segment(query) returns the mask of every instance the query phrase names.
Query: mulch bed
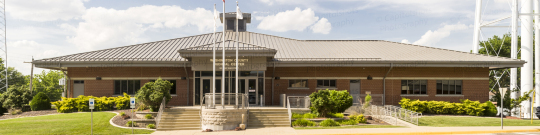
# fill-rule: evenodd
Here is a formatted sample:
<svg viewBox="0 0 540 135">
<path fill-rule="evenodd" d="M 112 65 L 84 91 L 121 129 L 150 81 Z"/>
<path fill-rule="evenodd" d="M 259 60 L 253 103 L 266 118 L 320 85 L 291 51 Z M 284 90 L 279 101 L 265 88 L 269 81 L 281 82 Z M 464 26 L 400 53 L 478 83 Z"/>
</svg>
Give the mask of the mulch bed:
<svg viewBox="0 0 540 135">
<path fill-rule="evenodd" d="M 128 126 L 125 126 L 128 121 L 132 116 L 132 114 L 135 119 L 139 119 L 141 118 L 137 118 L 135 114 L 131 112 L 131 109 L 126 109 L 128 110 L 117 110 L 113 111 L 116 112 L 120 113 L 123 112 L 127 115 L 124 117 L 117 115 L 114 117 L 113 116 L 112 122 L 117 125 L 126 127 Z"/>
<path fill-rule="evenodd" d="M 32 111 L 24 112 L 20 114 L 16 115 L 12 115 L 7 113 L 4 115 L 0 116 L 0 119 L 5 119 L 18 118 L 34 116 L 48 115 L 51 114 L 58 114 L 57 110 L 42 110 L 40 111 Z"/>
</svg>

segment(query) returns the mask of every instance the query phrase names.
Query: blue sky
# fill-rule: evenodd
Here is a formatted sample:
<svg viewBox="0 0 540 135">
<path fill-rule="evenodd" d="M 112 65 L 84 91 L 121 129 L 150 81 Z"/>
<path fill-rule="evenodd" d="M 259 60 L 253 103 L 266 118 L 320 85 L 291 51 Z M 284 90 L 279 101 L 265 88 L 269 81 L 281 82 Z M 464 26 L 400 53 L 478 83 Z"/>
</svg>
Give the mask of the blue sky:
<svg viewBox="0 0 540 135">
<path fill-rule="evenodd" d="M 32 56 L 36 59 L 46 58 L 115 47 L 208 33 L 213 32 L 213 5 L 217 4 L 217 11 L 222 12 L 223 5 L 221 0 L 78 0 L 19 0 L 6 2 L 8 22 L 8 65 L 17 69 L 24 74 L 30 74 L 30 65 L 22 62 L 31 60 Z M 248 25 L 248 31 L 298 39 L 357 40 L 384 40 L 409 43 L 461 51 L 467 51 L 471 50 L 475 4 L 475 0 L 248 0 L 239 0 L 240 9 L 245 13 L 252 13 L 252 23 Z M 510 15 L 510 0 L 484 0 L 485 11 L 482 20 L 489 21 Z M 510 32 L 508 28 L 487 28 L 483 31 L 483 39 Z M 236 1 L 228 0 L 226 4 L 226 12 L 234 12 L 236 8 Z M 510 20 L 506 20 L 498 25 L 508 25 Z M 35 69 L 34 73 L 42 71 L 44 69 Z M 219 23 L 218 32 L 223 28 Z"/>
</svg>

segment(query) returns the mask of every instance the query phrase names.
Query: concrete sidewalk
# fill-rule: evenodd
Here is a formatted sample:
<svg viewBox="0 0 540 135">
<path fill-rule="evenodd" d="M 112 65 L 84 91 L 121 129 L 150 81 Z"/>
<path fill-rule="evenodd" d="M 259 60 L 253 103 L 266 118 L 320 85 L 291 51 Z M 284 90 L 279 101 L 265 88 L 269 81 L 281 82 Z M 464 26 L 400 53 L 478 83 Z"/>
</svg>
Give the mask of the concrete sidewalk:
<svg viewBox="0 0 540 135">
<path fill-rule="evenodd" d="M 155 131 L 152 135 L 218 135 L 286 135 L 321 134 L 334 134 L 332 135 L 345 134 L 349 135 L 356 134 L 400 134 L 470 134 L 493 133 L 525 132 L 540 132 L 540 126 L 506 126 L 502 131 L 500 127 L 494 126 L 490 127 L 419 127 L 407 128 L 408 127 L 401 128 L 367 128 L 345 129 L 316 129 L 296 130 L 292 128 L 288 127 L 269 128 L 251 129 L 240 131 L 231 131 L 209 132 L 203 132 L 200 130 L 190 130 L 168 131 Z"/>
</svg>

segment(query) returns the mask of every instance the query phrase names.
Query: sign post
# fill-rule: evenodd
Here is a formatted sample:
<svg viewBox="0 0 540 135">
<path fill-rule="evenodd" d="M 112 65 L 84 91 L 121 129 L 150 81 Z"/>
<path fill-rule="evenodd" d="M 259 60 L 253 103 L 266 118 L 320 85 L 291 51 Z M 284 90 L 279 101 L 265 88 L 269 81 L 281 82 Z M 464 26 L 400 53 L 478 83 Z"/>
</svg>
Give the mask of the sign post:
<svg viewBox="0 0 540 135">
<path fill-rule="evenodd" d="M 91 134 L 93 135 L 93 115 L 94 103 L 95 105 L 94 99 L 90 98 L 89 101 L 89 108 L 91 111 Z"/>
<path fill-rule="evenodd" d="M 500 106 L 501 124 L 501 129 L 503 129 L 503 114 L 504 116 L 503 111 L 503 106 L 504 102 L 503 104 L 504 95 L 508 89 L 509 88 L 499 88 L 499 90 L 501 98 Z"/>
<path fill-rule="evenodd" d="M 133 110 L 135 107 L 135 99 L 136 98 L 132 97 L 130 99 L 130 107 L 132 110 L 132 120 L 131 118 L 132 122 L 132 134 L 134 134 L 134 128 L 133 130 L 134 122 L 134 116 L 133 118 L 134 114 Z"/>
</svg>

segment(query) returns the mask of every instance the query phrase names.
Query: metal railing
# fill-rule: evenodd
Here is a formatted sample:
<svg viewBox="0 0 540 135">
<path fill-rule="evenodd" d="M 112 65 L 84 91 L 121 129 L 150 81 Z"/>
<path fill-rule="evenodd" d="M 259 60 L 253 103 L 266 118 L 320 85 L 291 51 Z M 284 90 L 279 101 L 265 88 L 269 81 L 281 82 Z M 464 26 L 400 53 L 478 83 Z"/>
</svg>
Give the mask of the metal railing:
<svg viewBox="0 0 540 135">
<path fill-rule="evenodd" d="M 200 104 L 201 102 L 200 107 L 199 114 L 201 124 L 202 122 L 202 118 L 203 120 L 202 113 L 202 105 L 203 107 L 202 101 L 204 101 L 205 97 L 203 96 L 200 100 Z"/>
<path fill-rule="evenodd" d="M 309 96 L 287 96 L 287 100 L 289 100 L 289 104 L 291 105 L 287 108 L 309 108 L 310 106 L 310 100 Z"/>
<path fill-rule="evenodd" d="M 388 115 L 402 120 L 410 123 L 418 125 L 418 119 L 421 118 L 422 114 L 423 113 L 419 113 L 412 111 L 400 107 L 389 105 L 384 106 L 385 110 L 389 113 Z"/>
<path fill-rule="evenodd" d="M 372 116 L 374 119 L 383 121 L 392 125 L 400 125 L 400 123 L 397 119 L 413 124 L 418 125 L 418 119 L 421 118 L 422 114 L 395 106 L 389 105 L 383 106 L 371 105 L 366 108 L 363 108 L 361 112 L 362 112 L 366 115 Z"/>
<path fill-rule="evenodd" d="M 248 99 L 247 96 L 247 94 L 241 93 L 224 93 L 224 104 L 228 106 L 232 105 L 236 105 L 236 96 L 238 96 L 239 108 L 242 108 L 249 107 L 246 100 Z M 205 108 L 214 108 L 221 105 L 221 100 L 222 94 L 220 93 L 218 94 L 217 92 L 215 95 L 215 106 L 213 103 L 214 98 L 213 97 L 213 93 L 206 93 L 203 99 L 207 99 L 205 100 L 201 100 L 205 102 L 204 103 Z"/>
<path fill-rule="evenodd" d="M 157 127 L 159 125 L 163 111 L 164 111 L 166 104 L 166 98 L 164 97 L 161 104 L 160 103 L 160 107 L 156 118 L 155 119 L 156 124 L 155 126 Z"/>
<path fill-rule="evenodd" d="M 291 120 L 292 116 L 291 108 L 290 103 L 290 101 L 287 97 L 287 108 L 289 117 L 288 118 L 290 119 L 288 120 L 289 122 L 290 127 L 292 124 Z"/>
</svg>

